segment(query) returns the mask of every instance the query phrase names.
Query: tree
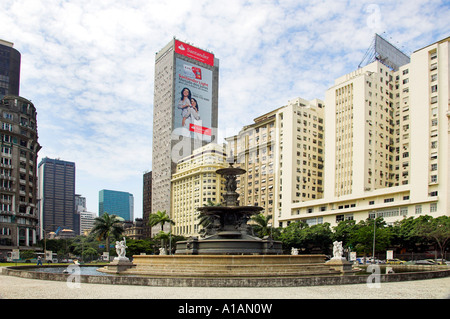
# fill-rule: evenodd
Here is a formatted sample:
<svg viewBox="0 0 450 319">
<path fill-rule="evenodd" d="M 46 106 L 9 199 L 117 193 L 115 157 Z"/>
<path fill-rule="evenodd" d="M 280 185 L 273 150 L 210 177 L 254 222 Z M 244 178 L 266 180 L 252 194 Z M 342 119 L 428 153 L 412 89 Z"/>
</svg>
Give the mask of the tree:
<svg viewBox="0 0 450 319">
<path fill-rule="evenodd" d="M 444 252 L 447 246 L 450 241 L 450 216 L 442 216 L 435 218 L 426 215 L 418 218 L 415 227 L 415 232 L 418 236 L 422 236 L 428 239 L 434 240 L 438 246 L 440 250 L 440 254 L 442 259 L 444 258 Z"/>
<path fill-rule="evenodd" d="M 167 223 L 174 225 L 175 223 L 174 221 L 170 219 L 165 210 L 163 211 L 158 211 L 155 213 L 150 214 L 149 219 L 148 225 L 151 227 L 153 227 L 159 224 L 161 225 L 161 231 L 163 231 L 164 224 Z"/>
<path fill-rule="evenodd" d="M 121 236 L 124 231 L 121 221 L 117 217 L 116 215 L 109 215 L 106 211 L 102 216 L 95 218 L 94 225 L 95 226 L 91 229 L 91 233 L 95 235 L 99 241 L 102 240 L 106 240 L 106 251 L 109 252 L 110 241 L 110 237 L 112 236 L 117 239 Z"/>
<path fill-rule="evenodd" d="M 361 221 L 356 225 L 356 229 L 350 237 L 350 244 L 359 252 L 365 254 L 363 255 L 371 254 L 373 250 L 374 229 L 375 227 L 375 250 L 381 251 L 386 249 L 390 244 L 390 239 L 392 235 L 391 231 L 386 228 L 386 224 L 383 219 L 383 218 L 379 217 L 375 219 L 368 219 L 365 221 Z"/>
<path fill-rule="evenodd" d="M 334 231 L 332 235 L 332 241 L 342 241 L 343 245 L 343 247 L 349 247 L 347 248 L 353 247 L 351 242 L 351 238 L 352 234 L 356 231 L 356 221 L 354 220 L 347 220 L 343 221 L 340 221 L 337 226 L 334 226 L 333 229 Z"/>
<path fill-rule="evenodd" d="M 322 224 L 318 224 L 307 227 L 303 229 L 305 245 L 306 251 L 309 252 L 315 248 L 321 251 L 326 254 L 330 252 L 330 248 L 332 244 L 332 232 L 330 228 L 330 223 L 324 223 Z"/>
<path fill-rule="evenodd" d="M 127 239 L 127 243 L 126 243 L 128 247 L 126 251 L 128 256 L 137 255 L 144 253 L 149 255 L 153 253 L 154 253 L 154 239 Z"/>
<path fill-rule="evenodd" d="M 391 243 L 399 247 L 416 252 L 419 245 L 429 245 L 429 239 L 418 235 L 417 231 L 417 224 L 422 222 L 423 218 L 428 218 L 425 216 L 421 216 L 417 218 L 413 217 L 406 218 L 406 217 L 399 221 L 395 222 L 392 228 L 392 239 Z"/>
<path fill-rule="evenodd" d="M 289 224 L 286 228 L 283 228 L 279 236 L 279 240 L 283 241 L 282 242 L 283 248 L 286 251 L 290 250 L 293 247 L 305 247 L 304 234 L 303 229 L 307 228 L 308 224 L 303 221 L 298 221 Z"/>
<path fill-rule="evenodd" d="M 254 230 L 258 237 L 263 238 L 263 237 L 271 235 L 271 228 L 270 223 L 269 223 L 272 218 L 272 215 L 268 214 L 270 215 L 265 216 L 265 215 L 261 213 L 253 216 L 252 215 L 251 220 L 256 223 L 252 226 Z"/>
</svg>

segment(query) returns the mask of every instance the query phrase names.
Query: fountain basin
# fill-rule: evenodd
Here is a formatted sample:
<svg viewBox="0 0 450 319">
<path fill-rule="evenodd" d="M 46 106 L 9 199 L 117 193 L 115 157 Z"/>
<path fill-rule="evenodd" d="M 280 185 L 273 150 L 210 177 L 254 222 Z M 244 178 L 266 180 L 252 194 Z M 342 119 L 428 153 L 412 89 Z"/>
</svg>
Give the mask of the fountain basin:
<svg viewBox="0 0 450 319">
<path fill-rule="evenodd" d="M 324 264 L 325 255 L 196 255 L 192 256 L 174 255 L 135 255 L 133 259 L 134 268 L 129 269 L 119 274 L 132 275 L 139 275 L 162 277 L 236 278 L 243 278 L 267 277 L 275 278 L 311 275 L 339 274 L 340 272 L 333 269 Z M 98 270 L 108 272 L 107 267 Z"/>
</svg>

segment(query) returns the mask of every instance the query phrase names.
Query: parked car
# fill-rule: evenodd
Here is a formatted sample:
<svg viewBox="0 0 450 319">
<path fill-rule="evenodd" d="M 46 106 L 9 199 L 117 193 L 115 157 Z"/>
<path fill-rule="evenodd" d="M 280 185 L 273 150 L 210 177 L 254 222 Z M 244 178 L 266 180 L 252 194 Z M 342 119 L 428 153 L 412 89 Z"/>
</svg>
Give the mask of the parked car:
<svg viewBox="0 0 450 319">
<path fill-rule="evenodd" d="M 450 265 L 450 261 L 446 261 L 445 259 L 438 259 L 435 261 L 439 264 L 444 265 Z"/>
<path fill-rule="evenodd" d="M 415 263 L 415 264 L 420 265 L 436 265 L 437 263 L 437 262 L 431 259 L 425 259 L 423 260 L 417 260 Z"/>
<path fill-rule="evenodd" d="M 386 264 L 394 265 L 405 264 L 406 262 L 402 260 L 395 258 L 393 259 L 387 259 Z"/>
</svg>

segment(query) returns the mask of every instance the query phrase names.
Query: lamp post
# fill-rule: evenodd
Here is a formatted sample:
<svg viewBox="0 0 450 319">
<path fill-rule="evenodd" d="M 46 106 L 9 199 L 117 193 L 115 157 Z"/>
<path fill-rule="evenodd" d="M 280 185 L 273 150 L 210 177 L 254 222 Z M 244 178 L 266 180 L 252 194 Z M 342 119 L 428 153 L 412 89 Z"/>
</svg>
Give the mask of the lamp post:
<svg viewBox="0 0 450 319">
<path fill-rule="evenodd" d="M 375 263 L 375 247 L 376 231 L 376 214 L 374 211 L 375 216 L 374 220 L 373 237 L 373 254 L 372 259 L 373 257 L 372 263 Z"/>
</svg>

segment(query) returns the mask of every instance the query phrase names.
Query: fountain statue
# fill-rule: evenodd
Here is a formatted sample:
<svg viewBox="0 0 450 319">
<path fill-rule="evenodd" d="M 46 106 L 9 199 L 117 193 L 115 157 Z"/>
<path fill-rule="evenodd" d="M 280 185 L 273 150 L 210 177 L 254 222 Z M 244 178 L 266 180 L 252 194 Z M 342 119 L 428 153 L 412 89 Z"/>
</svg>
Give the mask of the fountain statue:
<svg viewBox="0 0 450 319">
<path fill-rule="evenodd" d="M 239 206 L 236 180 L 238 175 L 244 174 L 246 171 L 240 168 L 235 168 L 231 162 L 228 168 L 217 169 L 216 173 L 222 175 L 225 179 L 225 188 L 226 192 L 223 194 L 224 202 L 218 206 L 208 206 L 197 208 L 204 220 L 204 228 L 201 232 L 201 238 L 195 237 L 191 237 L 186 241 L 178 242 L 175 254 L 199 255 L 206 254 L 282 254 L 281 242 L 275 241 L 270 237 L 262 239 L 257 237 L 253 234 L 253 228 L 247 224 L 252 215 L 258 214 L 264 208 L 256 206 Z"/>
</svg>

